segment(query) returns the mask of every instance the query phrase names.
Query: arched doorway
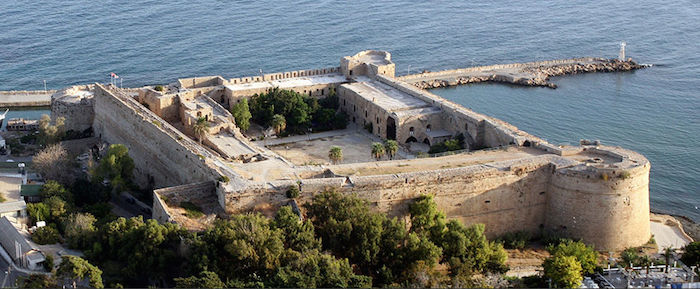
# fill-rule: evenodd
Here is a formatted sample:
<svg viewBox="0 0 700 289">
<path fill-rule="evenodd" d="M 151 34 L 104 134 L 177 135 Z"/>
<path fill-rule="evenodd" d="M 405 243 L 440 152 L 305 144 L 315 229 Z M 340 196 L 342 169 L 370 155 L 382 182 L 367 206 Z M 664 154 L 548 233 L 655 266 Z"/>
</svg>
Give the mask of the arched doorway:
<svg viewBox="0 0 700 289">
<path fill-rule="evenodd" d="M 412 136 L 408 138 L 405 142 L 406 143 L 414 142 L 418 142 L 418 140 L 414 137 Z"/>
<path fill-rule="evenodd" d="M 430 140 L 426 137 L 423 142 L 425 144 L 429 145 L 430 147 Z"/>
<path fill-rule="evenodd" d="M 386 133 L 387 137 L 386 138 L 390 140 L 396 140 L 396 124 L 395 120 L 391 117 L 388 117 L 387 120 L 387 128 Z"/>
</svg>

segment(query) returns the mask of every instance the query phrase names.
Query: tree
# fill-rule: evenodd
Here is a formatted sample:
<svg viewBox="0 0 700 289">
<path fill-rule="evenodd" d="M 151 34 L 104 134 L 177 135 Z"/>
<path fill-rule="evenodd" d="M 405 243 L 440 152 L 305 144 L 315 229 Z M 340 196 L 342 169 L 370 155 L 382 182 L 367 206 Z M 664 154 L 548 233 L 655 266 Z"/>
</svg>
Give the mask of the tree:
<svg viewBox="0 0 700 289">
<path fill-rule="evenodd" d="M 375 143 L 372 143 L 371 152 L 373 157 L 378 161 L 382 158 L 385 153 L 385 149 L 382 143 L 377 142 L 373 142 Z"/>
<path fill-rule="evenodd" d="M 56 272 L 56 277 L 60 279 L 68 279 L 72 282 L 73 288 L 77 288 L 77 283 L 87 278 L 91 287 L 98 288 L 104 288 L 102 281 L 102 271 L 97 267 L 91 264 L 87 261 L 77 256 L 63 256 L 62 261 Z"/>
<path fill-rule="evenodd" d="M 329 151 L 329 158 L 333 164 L 336 164 L 342 161 L 343 157 L 342 148 L 338 146 L 332 146 Z"/>
<path fill-rule="evenodd" d="M 311 250 L 303 253 L 292 251 L 284 258 L 289 260 L 286 264 L 277 268 L 270 285 L 273 287 L 288 288 L 371 288 L 371 278 L 364 276 L 355 274 L 347 259 L 337 259 L 330 255 L 321 253 L 317 250 Z"/>
<path fill-rule="evenodd" d="M 593 274 L 597 266 L 598 254 L 593 248 L 580 241 L 574 241 L 567 238 L 555 246 L 551 245 L 547 248 L 551 255 L 556 255 L 571 256 L 575 257 L 581 266 L 584 274 Z"/>
<path fill-rule="evenodd" d="M 103 180 L 107 179 L 111 180 L 111 186 L 117 190 L 125 188 L 130 185 L 133 177 L 134 162 L 128 153 L 128 148 L 122 144 L 111 144 L 105 156 L 101 159 L 99 164 L 95 170 L 91 174 L 92 179 L 97 183 L 101 183 Z"/>
<path fill-rule="evenodd" d="M 398 150 L 398 143 L 394 140 L 386 140 L 384 144 L 385 151 L 386 151 L 389 156 L 389 158 L 393 160 L 393 159 L 395 155 Z"/>
<path fill-rule="evenodd" d="M 575 256 L 566 256 L 558 254 L 560 255 L 555 255 L 546 259 L 543 265 L 545 276 L 549 277 L 558 287 L 565 288 L 576 288 L 581 285 L 582 275 L 582 268 Z"/>
<path fill-rule="evenodd" d="M 32 235 L 32 241 L 40 245 L 52 244 L 59 243 L 61 239 L 57 229 L 52 226 L 44 226 L 37 229 Z"/>
<path fill-rule="evenodd" d="M 205 118 L 204 117 L 200 117 L 200 119 L 199 117 L 194 125 L 193 124 L 192 130 L 194 134 L 197 138 L 200 144 L 201 144 L 203 139 L 209 132 L 210 127 L 209 126 L 209 121 Z"/>
<path fill-rule="evenodd" d="M 38 152 L 32 159 L 32 165 L 46 180 L 55 180 L 65 184 L 71 184 L 75 178 L 75 175 L 72 166 L 72 164 L 64 147 L 60 144 L 52 144 Z"/>
<path fill-rule="evenodd" d="M 278 135 L 283 131 L 286 129 L 286 120 L 284 116 L 279 114 L 275 114 L 272 119 L 271 124 L 276 134 L 277 135 Z"/>
<path fill-rule="evenodd" d="M 696 241 L 689 244 L 685 246 L 684 250 L 684 254 L 682 255 L 681 260 L 684 263 L 688 266 L 695 266 L 699 265 L 700 261 L 700 242 Z"/>
<path fill-rule="evenodd" d="M 64 129 L 65 121 L 65 117 L 57 117 L 53 125 L 51 123 L 51 119 L 49 115 L 43 114 L 39 121 L 39 140 L 41 144 L 48 145 L 53 144 L 61 140 L 65 133 Z"/>
<path fill-rule="evenodd" d="M 235 119 L 236 123 L 243 131 L 247 131 L 250 126 L 250 120 L 252 117 L 247 99 L 243 98 L 240 102 L 235 105 L 231 108 L 231 112 Z"/>
<path fill-rule="evenodd" d="M 58 286 L 55 279 L 52 276 L 43 274 L 31 274 L 25 277 L 20 277 L 18 280 L 18 288 L 57 288 Z"/>
<path fill-rule="evenodd" d="M 47 199 L 53 197 L 57 197 L 67 202 L 71 203 L 73 199 L 72 193 L 59 183 L 53 180 L 50 180 L 44 184 L 40 189 L 40 194 L 43 199 Z"/>
<path fill-rule="evenodd" d="M 185 278 L 175 278 L 176 288 L 227 288 L 227 286 L 219 277 L 215 272 L 206 271 L 202 271 L 198 276 L 200 277 L 192 276 Z"/>
<path fill-rule="evenodd" d="M 52 196 L 42 202 L 48 207 L 49 217 L 48 221 L 56 223 L 60 223 L 62 219 L 68 211 L 68 204 L 61 198 L 56 196 Z"/>
<path fill-rule="evenodd" d="M 88 213 L 74 213 L 68 217 L 65 223 L 65 230 L 64 234 L 68 241 L 68 245 L 72 248 L 77 249 L 85 249 L 91 246 L 97 230 L 94 225 L 96 221 L 95 217 Z"/>
<path fill-rule="evenodd" d="M 50 212 L 48 206 L 42 202 L 43 203 L 27 203 L 27 210 L 29 217 L 30 215 L 31 223 L 34 224 L 39 221 L 49 221 L 50 217 Z"/>
<path fill-rule="evenodd" d="M 295 251 L 303 252 L 314 249 L 320 249 L 321 241 L 315 238 L 315 234 L 313 225 L 310 220 L 301 221 L 299 216 L 293 212 L 291 206 L 282 206 L 277 212 L 271 224 L 271 226 L 282 231 L 284 238 L 284 242 L 285 248 L 289 248 Z"/>
</svg>

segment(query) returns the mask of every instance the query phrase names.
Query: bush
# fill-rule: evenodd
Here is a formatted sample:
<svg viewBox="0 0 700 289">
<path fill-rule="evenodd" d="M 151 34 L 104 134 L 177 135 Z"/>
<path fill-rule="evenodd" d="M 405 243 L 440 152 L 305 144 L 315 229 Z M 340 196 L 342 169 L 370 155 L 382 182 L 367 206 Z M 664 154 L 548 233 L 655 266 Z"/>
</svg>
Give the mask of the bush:
<svg viewBox="0 0 700 289">
<path fill-rule="evenodd" d="M 2 193 L 0 193 L 0 203 L 2 203 L 6 201 L 6 200 Z"/>
<path fill-rule="evenodd" d="M 460 145 L 460 141 L 456 139 L 451 139 L 431 146 L 429 152 L 430 154 L 441 153 L 450 151 L 454 151 L 463 149 L 462 145 Z"/>
<path fill-rule="evenodd" d="M 506 249 L 523 249 L 527 244 L 531 237 L 530 233 L 523 231 L 518 231 L 516 232 L 507 233 L 500 237 L 498 241 L 501 242 Z"/>
<path fill-rule="evenodd" d="M 186 216 L 193 219 L 202 217 L 204 214 L 201 208 L 193 203 L 188 201 L 185 202 L 181 202 L 179 206 L 186 210 L 185 216 Z"/>
<path fill-rule="evenodd" d="M 156 85 L 154 88 L 154 90 L 161 92 L 163 92 L 165 90 L 163 86 L 161 85 Z"/>
<path fill-rule="evenodd" d="M 222 175 L 221 177 L 220 175 L 219 181 L 224 183 L 228 183 L 230 180 L 228 176 L 224 175 Z"/>
<path fill-rule="evenodd" d="M 51 226 L 45 226 L 37 229 L 32 235 L 32 241 L 40 245 L 53 244 L 60 242 L 60 236 L 57 229 Z"/>
<path fill-rule="evenodd" d="M 44 269 L 48 272 L 51 272 L 53 269 L 54 264 L 54 260 L 53 255 L 49 254 L 45 254 L 45 260 L 43 264 Z"/>
<path fill-rule="evenodd" d="M 289 198 L 293 199 L 299 197 L 300 193 L 299 187 L 297 186 L 289 186 L 291 187 L 287 190 L 286 195 Z"/>
</svg>

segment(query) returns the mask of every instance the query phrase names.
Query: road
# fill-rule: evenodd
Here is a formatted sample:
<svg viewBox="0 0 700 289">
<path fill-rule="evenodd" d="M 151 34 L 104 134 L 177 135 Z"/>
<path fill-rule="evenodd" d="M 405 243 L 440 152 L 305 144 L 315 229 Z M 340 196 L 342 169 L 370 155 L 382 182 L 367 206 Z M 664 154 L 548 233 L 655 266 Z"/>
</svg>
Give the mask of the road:
<svg viewBox="0 0 700 289">
<path fill-rule="evenodd" d="M 11 271 L 9 275 L 8 274 L 9 265 L 4 258 L 0 258 L 0 288 L 10 287 L 14 287 L 15 286 L 15 282 L 17 278 L 22 276 L 26 276 L 26 274 L 22 272 L 15 271 Z"/>
</svg>

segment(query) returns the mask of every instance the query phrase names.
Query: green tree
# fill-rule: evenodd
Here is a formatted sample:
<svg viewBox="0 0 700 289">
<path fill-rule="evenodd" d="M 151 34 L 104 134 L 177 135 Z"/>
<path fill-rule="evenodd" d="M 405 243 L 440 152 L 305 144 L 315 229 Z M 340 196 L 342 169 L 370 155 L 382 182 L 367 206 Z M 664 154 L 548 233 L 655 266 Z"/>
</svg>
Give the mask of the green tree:
<svg viewBox="0 0 700 289">
<path fill-rule="evenodd" d="M 320 249 L 320 240 L 316 239 L 313 225 L 310 220 L 301 221 L 298 215 L 292 211 L 291 206 L 283 206 L 278 210 L 274 219 L 271 224 L 272 227 L 282 231 L 284 238 L 284 244 L 285 248 L 289 248 L 295 251 L 303 252 L 314 249 Z"/>
<path fill-rule="evenodd" d="M 347 259 L 337 259 L 330 255 L 321 253 L 317 250 L 312 250 L 302 253 L 294 251 L 285 253 L 285 265 L 277 268 L 270 285 L 273 287 L 290 288 L 367 288 L 371 287 L 371 278 L 364 276 L 355 274 Z"/>
<path fill-rule="evenodd" d="M 386 152 L 389 156 L 389 158 L 393 160 L 393 159 L 395 155 L 398 150 L 398 143 L 394 140 L 386 140 L 384 144 L 384 147 Z"/>
<path fill-rule="evenodd" d="M 101 159 L 99 164 L 96 169 L 92 172 L 92 179 L 99 183 L 106 179 L 111 180 L 112 187 L 118 190 L 126 188 L 132 183 L 134 164 L 133 159 L 129 156 L 127 147 L 122 144 L 111 144 L 105 156 Z"/>
<path fill-rule="evenodd" d="M 199 277 L 195 276 L 191 276 L 186 278 L 175 278 L 176 288 L 227 288 L 226 283 L 222 282 L 218 275 L 214 272 L 206 271 L 202 271 L 199 275 Z"/>
<path fill-rule="evenodd" d="M 551 255 L 556 255 L 571 256 L 575 257 L 581 266 L 584 274 L 592 274 L 596 270 L 598 258 L 598 253 L 594 250 L 592 246 L 588 246 L 580 241 L 574 241 L 567 238 L 555 246 L 551 245 L 547 248 Z"/>
<path fill-rule="evenodd" d="M 689 266 L 696 266 L 700 264 L 700 242 L 695 241 L 685 246 L 684 250 L 684 254 L 682 255 L 681 260 L 684 263 Z"/>
<path fill-rule="evenodd" d="M 95 226 L 96 218 L 92 215 L 88 213 L 74 213 L 68 217 L 65 223 L 65 230 L 64 234 L 70 247 L 76 249 L 85 249 L 91 246 L 97 230 Z"/>
<path fill-rule="evenodd" d="M 39 121 L 39 142 L 45 145 L 50 145 L 58 142 L 65 134 L 65 117 L 57 117 L 53 124 L 51 124 L 51 119 L 49 115 L 43 114 Z"/>
<path fill-rule="evenodd" d="M 197 138 L 200 144 L 201 144 L 204 137 L 208 135 L 210 129 L 209 122 L 206 118 L 200 116 L 192 127 L 192 131 Z"/>
<path fill-rule="evenodd" d="M 252 117 L 247 99 L 243 97 L 243 99 L 231 108 L 231 112 L 235 119 L 237 126 L 244 131 L 248 130 L 250 126 L 250 120 Z"/>
<path fill-rule="evenodd" d="M 337 164 L 342 161 L 343 157 L 343 155 L 342 148 L 338 146 L 332 146 L 329 151 L 329 158 L 333 164 Z"/>
<path fill-rule="evenodd" d="M 578 261 L 575 256 L 554 255 L 554 256 L 547 258 L 543 264 L 545 276 L 546 276 L 552 279 L 553 283 L 562 288 L 577 288 L 581 283 L 583 270 L 580 263 Z"/>
<path fill-rule="evenodd" d="M 277 135 L 278 135 L 283 131 L 286 129 L 286 120 L 284 116 L 279 114 L 275 114 L 272 119 L 271 124 L 276 134 Z"/>
<path fill-rule="evenodd" d="M 37 229 L 32 235 L 32 241 L 40 245 L 52 244 L 59 243 L 61 240 L 58 230 L 52 226 L 44 226 Z"/>
<path fill-rule="evenodd" d="M 371 153 L 374 158 L 378 161 L 383 157 L 385 153 L 385 149 L 383 144 L 378 142 L 373 142 L 371 148 Z"/>
<path fill-rule="evenodd" d="M 48 206 L 42 202 L 43 203 L 27 203 L 27 210 L 29 217 L 30 215 L 31 223 L 34 224 L 39 221 L 49 221 L 51 215 Z"/>
<path fill-rule="evenodd" d="M 77 256 L 63 256 L 62 261 L 56 272 L 56 279 L 68 279 L 73 283 L 73 287 L 76 288 L 76 283 L 88 278 L 90 286 L 97 288 L 104 288 L 102 281 L 102 271 L 97 267 L 91 264 L 87 261 Z"/>
<path fill-rule="evenodd" d="M 47 199 L 51 197 L 58 197 L 63 200 L 71 204 L 73 200 L 73 194 L 59 183 L 53 180 L 49 180 L 41 187 L 40 192 L 42 198 Z"/>
<path fill-rule="evenodd" d="M 56 196 L 52 196 L 42 202 L 48 207 L 49 215 L 49 222 L 60 223 L 63 217 L 65 216 L 69 209 L 69 205 L 61 198 Z"/>
</svg>

